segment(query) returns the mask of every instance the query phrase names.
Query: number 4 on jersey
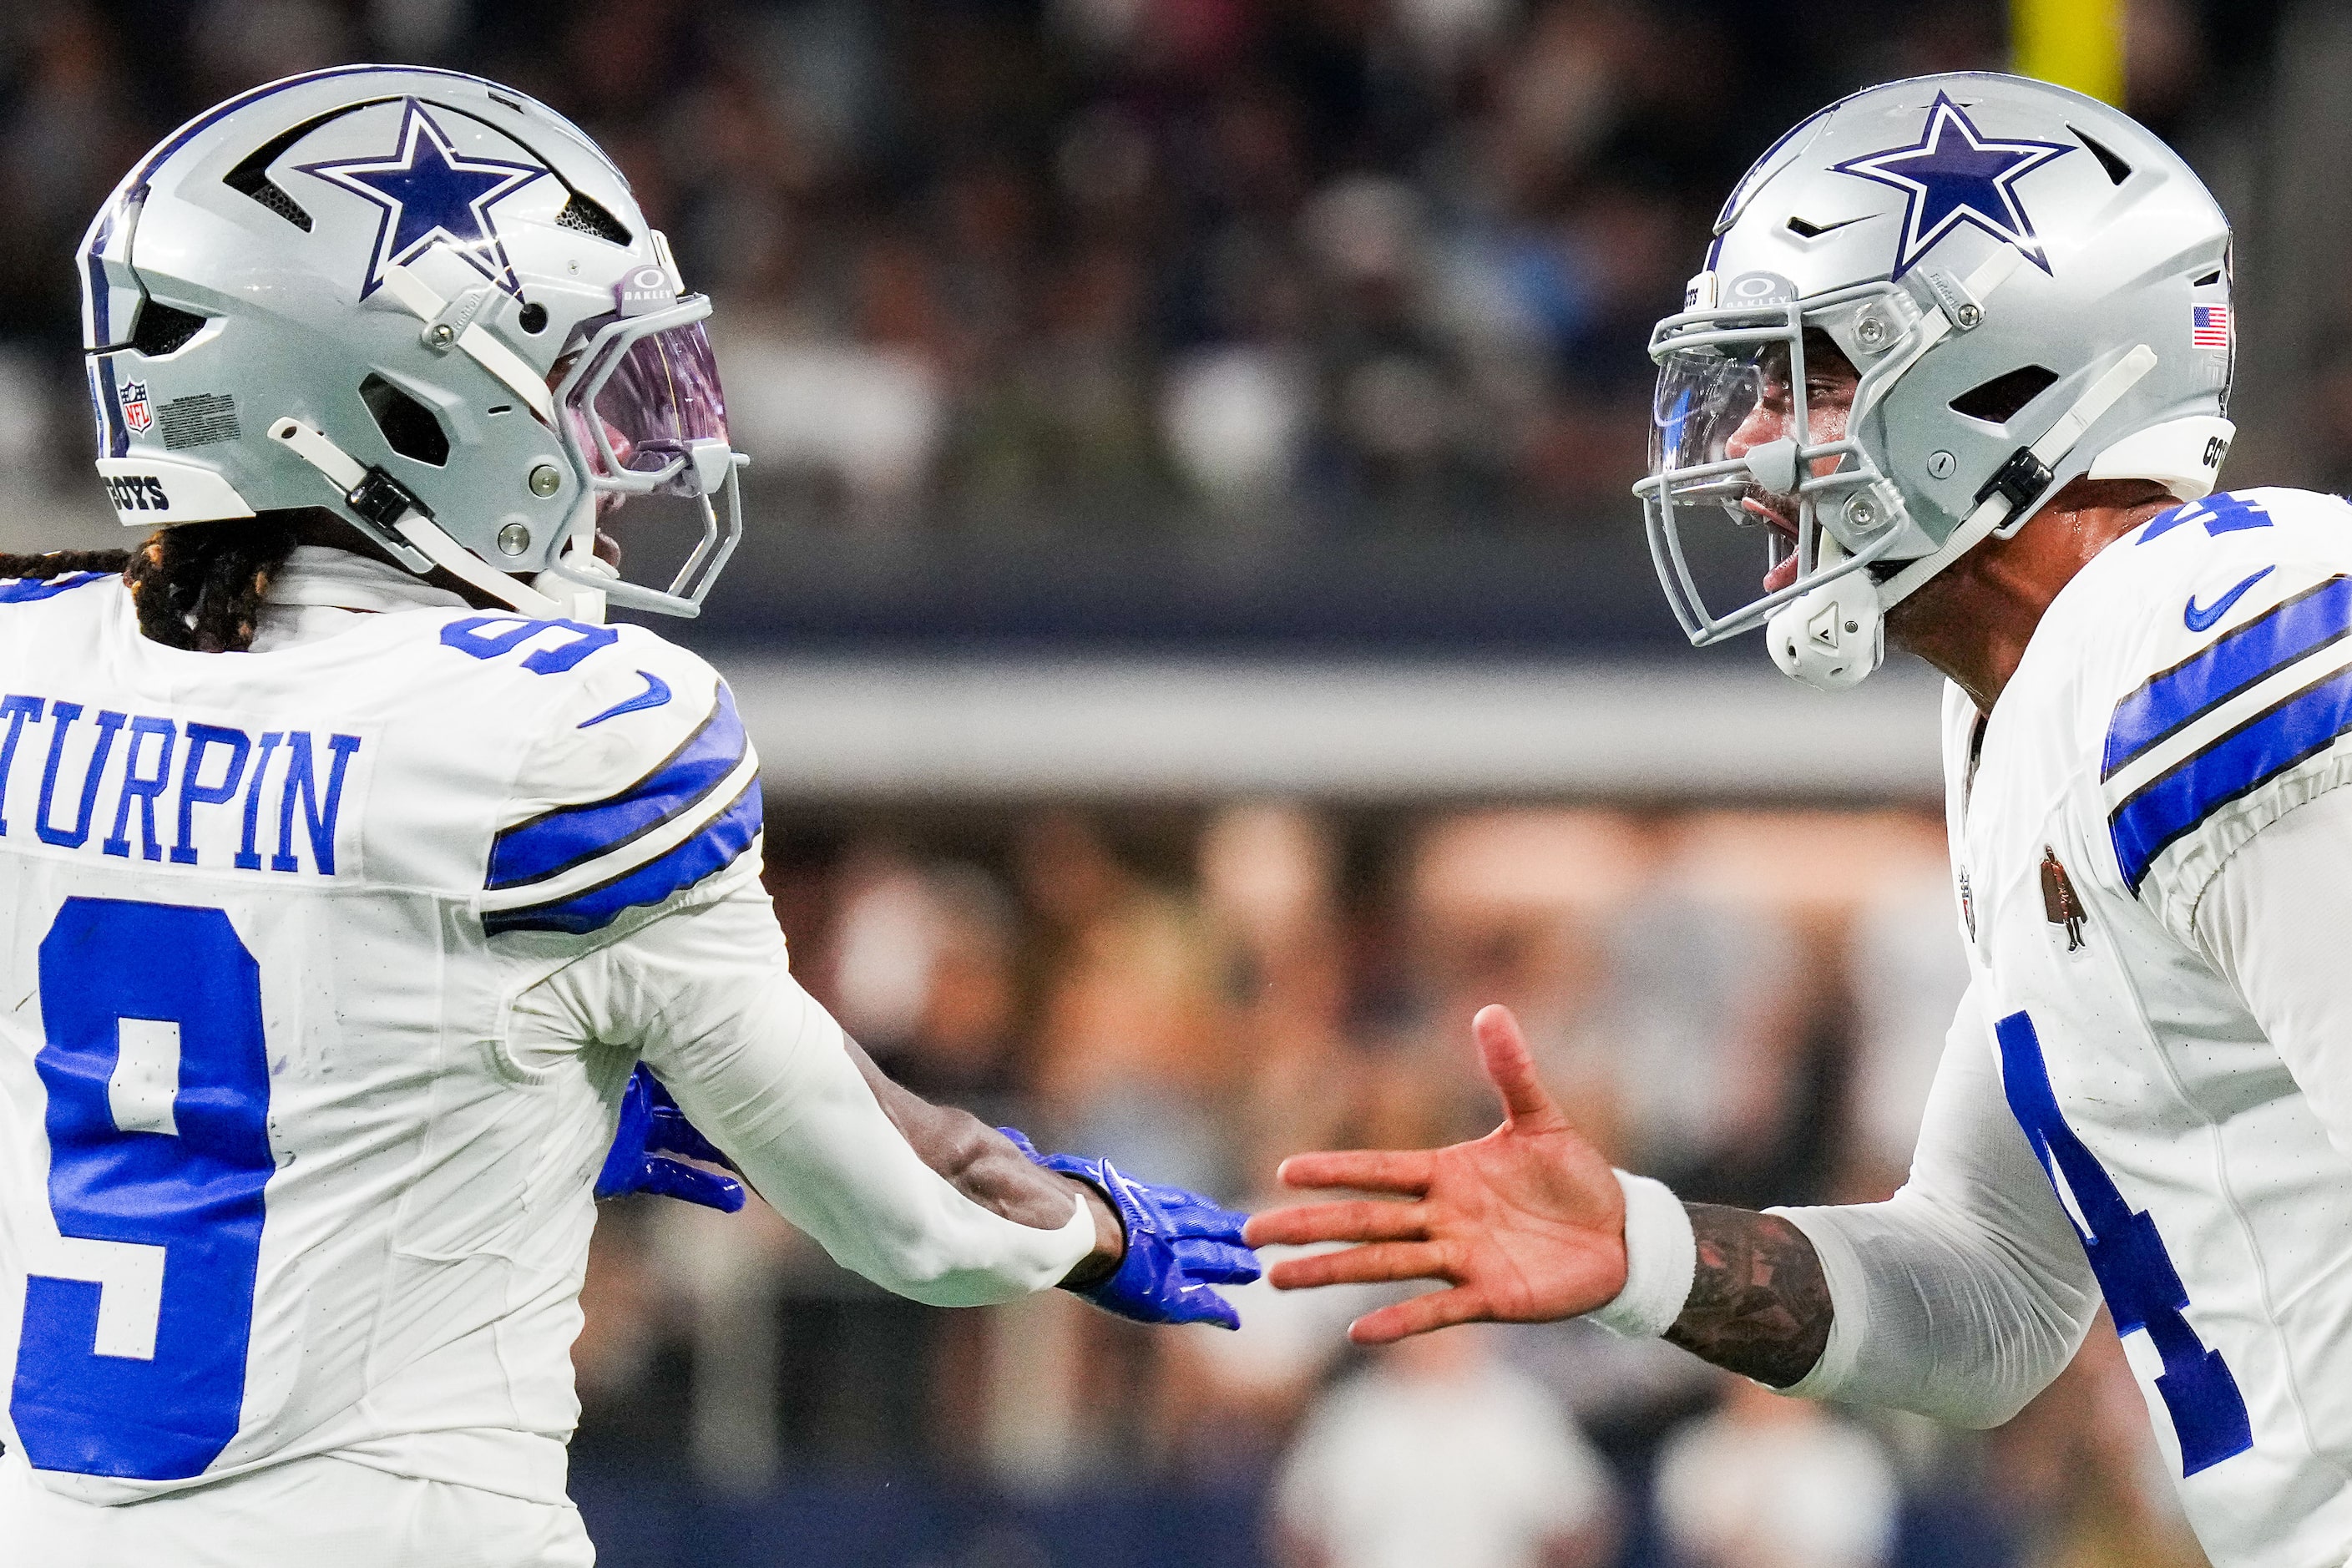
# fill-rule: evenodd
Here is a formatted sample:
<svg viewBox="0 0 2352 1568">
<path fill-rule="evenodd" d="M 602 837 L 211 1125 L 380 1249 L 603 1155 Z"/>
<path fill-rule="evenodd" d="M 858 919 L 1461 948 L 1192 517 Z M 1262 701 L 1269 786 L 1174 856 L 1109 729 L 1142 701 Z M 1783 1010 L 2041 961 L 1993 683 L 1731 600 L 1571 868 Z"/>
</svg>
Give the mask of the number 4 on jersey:
<svg viewBox="0 0 2352 1568">
<path fill-rule="evenodd" d="M 2189 1298 L 2149 1215 L 2131 1208 L 2120 1190 L 2060 1112 L 2036 1031 L 2027 1013 L 2018 1011 L 1996 1024 L 2005 1094 L 2012 1112 L 2063 1200 L 2071 1195 L 2084 1247 L 2120 1335 L 2146 1331 L 2165 1366 L 2155 1384 L 2175 1427 L 2186 1478 L 2252 1447 L 2249 1413 L 2232 1375 L 2218 1352 L 2207 1349 L 2184 1315 Z"/>
</svg>

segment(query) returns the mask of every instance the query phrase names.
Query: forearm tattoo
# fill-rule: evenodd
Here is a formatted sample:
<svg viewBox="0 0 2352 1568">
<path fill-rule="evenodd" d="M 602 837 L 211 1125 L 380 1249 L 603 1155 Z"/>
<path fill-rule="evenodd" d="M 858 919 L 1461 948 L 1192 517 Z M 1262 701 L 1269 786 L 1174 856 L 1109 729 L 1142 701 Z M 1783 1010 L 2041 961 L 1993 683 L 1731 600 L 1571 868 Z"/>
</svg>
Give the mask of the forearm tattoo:
<svg viewBox="0 0 2352 1568">
<path fill-rule="evenodd" d="M 1696 1237 L 1696 1266 L 1693 1289 L 1683 1311 L 1664 1338 L 1715 1364 L 1783 1389 L 1801 1380 L 1817 1363 L 1826 1345 L 1832 1319 L 1831 1298 L 1822 1263 L 1807 1237 L 1783 1217 L 1720 1205 L 1686 1205 Z"/>
</svg>

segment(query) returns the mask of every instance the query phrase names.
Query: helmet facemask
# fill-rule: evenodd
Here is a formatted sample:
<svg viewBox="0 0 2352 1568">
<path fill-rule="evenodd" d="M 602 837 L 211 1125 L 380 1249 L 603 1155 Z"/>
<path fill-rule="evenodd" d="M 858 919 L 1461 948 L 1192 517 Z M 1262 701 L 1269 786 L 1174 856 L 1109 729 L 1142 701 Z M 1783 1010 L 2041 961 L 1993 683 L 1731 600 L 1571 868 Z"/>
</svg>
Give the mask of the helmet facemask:
<svg viewBox="0 0 2352 1568">
<path fill-rule="evenodd" d="M 1654 561 L 1677 619 L 1694 644 L 1705 646 L 1759 627 L 1781 607 L 1852 574 L 1926 548 L 1898 489 L 1884 475 L 1862 435 L 1889 387 L 1935 341 L 1922 327 L 1928 319 L 1897 284 L 1863 284 L 1811 300 L 1783 298 L 1727 308 L 1690 310 L 1658 323 L 1650 351 L 1660 370 L 1654 398 L 1650 475 L 1637 485 Z M 1808 404 L 1808 331 L 1835 344 L 1859 370 L 1842 436 L 1822 439 L 1822 411 Z M 1731 557 L 1755 558 L 1744 542 L 1761 533 L 1768 578 L 1794 574 L 1727 610 L 1713 609 L 1706 584 L 1739 571 Z M 1788 406 L 1780 437 L 1734 455 L 1731 447 L 1761 402 L 1783 386 Z M 1748 502 L 1769 497 L 1793 503 L 1785 532 L 1762 521 Z"/>
<path fill-rule="evenodd" d="M 628 285 L 623 285 L 619 315 L 595 329 L 570 361 L 554 387 L 560 437 L 583 488 L 570 549 L 548 569 L 554 574 L 604 592 L 616 605 L 656 612 L 692 615 L 742 535 L 742 510 L 738 470 L 747 459 L 731 448 L 717 364 L 703 323 L 712 305 L 699 294 L 644 308 Z M 598 521 L 634 498 L 655 495 L 688 499 L 698 511 L 701 534 L 667 589 L 657 590 L 624 582 L 594 552 Z"/>
</svg>

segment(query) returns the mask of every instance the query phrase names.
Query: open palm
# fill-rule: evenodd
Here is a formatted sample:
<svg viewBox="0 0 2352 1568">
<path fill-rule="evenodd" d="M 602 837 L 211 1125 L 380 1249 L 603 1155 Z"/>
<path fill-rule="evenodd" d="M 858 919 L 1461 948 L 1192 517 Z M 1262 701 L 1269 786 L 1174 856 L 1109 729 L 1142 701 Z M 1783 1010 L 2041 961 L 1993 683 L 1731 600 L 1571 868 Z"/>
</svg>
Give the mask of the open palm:
<svg viewBox="0 0 2352 1568">
<path fill-rule="evenodd" d="M 1606 1304 L 1623 1288 L 1627 1272 L 1623 1195 L 1605 1159 L 1574 1131 L 1538 1079 L 1523 1032 L 1507 1008 L 1490 1005 L 1473 1022 L 1486 1072 L 1503 1100 L 1507 1120 L 1485 1138 L 1433 1151 L 1361 1151 L 1307 1153 L 1287 1159 L 1278 1173 L 1286 1185 L 1305 1189 L 1346 1189 L 1395 1194 L 1407 1201 L 1360 1197 L 1270 1211 L 1253 1217 L 1244 1234 L 1253 1246 L 1346 1242 L 1363 1244 L 1277 1263 L 1269 1278 L 1286 1290 L 1332 1284 L 1440 1279 L 1453 1287 L 1376 1310 L 1351 1324 L 1350 1338 L 1368 1346 L 1469 1321 L 1542 1321 L 1577 1315 Z"/>
</svg>

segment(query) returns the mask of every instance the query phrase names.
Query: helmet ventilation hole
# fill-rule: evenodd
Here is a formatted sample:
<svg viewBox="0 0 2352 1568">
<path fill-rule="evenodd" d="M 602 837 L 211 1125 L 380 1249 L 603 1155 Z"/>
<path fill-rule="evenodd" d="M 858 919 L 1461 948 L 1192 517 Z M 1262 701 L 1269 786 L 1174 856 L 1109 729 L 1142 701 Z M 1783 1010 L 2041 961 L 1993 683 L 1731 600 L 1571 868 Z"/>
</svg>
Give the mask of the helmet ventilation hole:
<svg viewBox="0 0 2352 1568">
<path fill-rule="evenodd" d="M 260 205 L 305 232 L 310 231 L 313 226 L 312 218 L 288 193 L 273 183 L 265 181 L 245 193 Z"/>
<path fill-rule="evenodd" d="M 2130 164 L 2110 149 L 2077 127 L 2069 124 L 2068 128 L 2097 160 L 2114 185 L 2121 185 L 2133 172 Z"/>
<path fill-rule="evenodd" d="M 140 306 L 131 346 L 142 356 L 152 358 L 171 354 L 187 344 L 204 327 L 207 318 L 149 300 Z"/>
<path fill-rule="evenodd" d="M 523 305 L 519 313 L 519 324 L 526 333 L 536 335 L 543 331 L 548 324 L 548 312 L 544 305 L 537 302 L 530 302 Z"/>
<path fill-rule="evenodd" d="M 1961 416 L 1996 425 L 2003 425 L 2060 379 L 2055 372 L 2039 365 L 2027 365 L 1990 379 L 1950 400 L 1948 406 Z"/>
<path fill-rule="evenodd" d="M 585 195 L 574 192 L 554 220 L 558 226 L 586 234 L 614 245 L 625 247 L 631 243 L 632 234 L 611 213 Z"/>
<path fill-rule="evenodd" d="M 435 467 L 446 466 L 450 448 L 447 436 L 433 409 L 377 374 L 370 374 L 361 384 L 360 391 L 388 446 L 395 454 Z"/>
<path fill-rule="evenodd" d="M 313 218 L 290 194 L 269 178 L 268 168 L 285 151 L 313 130 L 358 106 L 352 106 L 313 118 L 291 128 L 258 146 L 222 177 L 223 184 L 244 195 L 303 232 L 312 231 Z"/>
</svg>

